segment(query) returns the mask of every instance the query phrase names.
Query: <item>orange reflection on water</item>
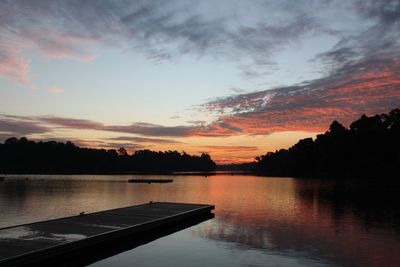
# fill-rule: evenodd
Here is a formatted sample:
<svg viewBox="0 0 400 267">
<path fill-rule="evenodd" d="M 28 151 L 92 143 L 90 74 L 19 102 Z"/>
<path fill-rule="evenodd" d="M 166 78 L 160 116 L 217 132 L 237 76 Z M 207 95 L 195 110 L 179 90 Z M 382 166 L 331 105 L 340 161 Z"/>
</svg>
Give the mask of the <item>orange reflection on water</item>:
<svg viewBox="0 0 400 267">
<path fill-rule="evenodd" d="M 367 206 L 360 206 L 354 207 L 354 202 L 327 182 L 317 183 L 293 179 L 241 177 L 233 178 L 226 177 L 213 180 L 211 190 L 212 198 L 218 206 L 216 219 L 218 223 L 211 225 L 207 228 L 197 229 L 196 234 L 215 240 L 231 242 L 233 249 L 256 249 L 271 253 L 302 253 L 306 256 L 324 261 L 331 261 L 342 266 L 399 266 L 400 256 L 396 251 L 400 251 L 399 233 L 391 227 L 387 228 L 380 222 L 368 221 L 353 209 L 366 209 L 367 213 L 373 214 L 378 212 Z M 390 225 L 395 222 L 389 221 L 396 216 L 389 213 L 387 218 L 380 218 Z M 399 215 L 395 210 L 389 208 L 387 212 L 393 212 Z"/>
<path fill-rule="evenodd" d="M 87 212 L 137 204 L 153 201 L 208 203 L 216 205 L 215 219 L 199 225 L 188 230 L 195 236 L 200 236 L 212 242 L 217 242 L 233 252 L 240 250 L 256 250 L 260 253 L 279 255 L 300 259 L 310 259 L 336 266 L 399 266 L 400 258 L 400 208 L 396 197 L 400 191 L 398 187 L 380 188 L 376 183 L 371 186 L 359 182 L 353 183 L 313 180 L 301 180 L 289 178 L 272 178 L 238 175 L 194 176 L 170 176 L 164 178 L 173 178 L 174 182 L 170 184 L 130 184 L 125 181 L 133 176 L 97 176 L 57 177 L 62 180 L 36 179 L 13 181 L 7 179 L 0 185 L 0 207 L 2 214 L 0 225 L 21 223 L 77 214 L 81 211 Z"/>
</svg>

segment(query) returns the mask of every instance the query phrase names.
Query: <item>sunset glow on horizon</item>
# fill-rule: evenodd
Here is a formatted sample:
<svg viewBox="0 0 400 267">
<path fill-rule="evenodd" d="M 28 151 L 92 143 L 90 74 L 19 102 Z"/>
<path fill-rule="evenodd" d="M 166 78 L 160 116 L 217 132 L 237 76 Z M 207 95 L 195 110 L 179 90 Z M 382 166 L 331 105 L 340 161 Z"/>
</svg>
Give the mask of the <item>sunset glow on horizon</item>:
<svg viewBox="0 0 400 267">
<path fill-rule="evenodd" d="M 26 1 L 0 1 L 0 143 L 10 137 L 26 137 L 33 140 L 71 141 L 80 146 L 110 149 L 123 147 L 131 153 L 139 149 L 184 151 L 190 154 L 209 153 L 218 164 L 250 162 L 256 157 L 281 148 L 288 148 L 302 138 L 313 137 L 328 130 L 330 124 L 334 119 L 347 126 L 363 114 L 370 115 L 386 113 L 400 105 L 400 2 L 395 0 L 305 1 L 179 1 Z"/>
</svg>

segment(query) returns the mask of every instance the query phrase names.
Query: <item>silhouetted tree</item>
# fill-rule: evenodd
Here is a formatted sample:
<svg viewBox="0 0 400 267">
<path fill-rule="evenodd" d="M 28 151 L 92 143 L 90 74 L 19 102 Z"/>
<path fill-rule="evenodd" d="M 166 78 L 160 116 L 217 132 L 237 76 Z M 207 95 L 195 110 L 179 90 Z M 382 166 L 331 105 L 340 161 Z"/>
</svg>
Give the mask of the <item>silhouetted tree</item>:
<svg viewBox="0 0 400 267">
<path fill-rule="evenodd" d="M 330 124 L 329 132 L 330 134 L 337 135 L 342 135 L 346 133 L 346 128 L 338 122 L 337 121 L 333 121 L 331 125 Z"/>
<path fill-rule="evenodd" d="M 128 153 L 125 148 L 122 147 L 118 149 L 118 156 L 120 156 L 124 157 L 128 156 Z"/>
<path fill-rule="evenodd" d="M 267 175 L 288 176 L 327 177 L 335 178 L 354 177 L 363 177 L 367 178 L 378 177 L 394 177 L 400 173 L 400 109 L 395 109 L 386 114 L 377 115 L 369 117 L 363 114 L 361 118 L 351 123 L 350 129 L 347 129 L 337 121 L 332 122 L 329 129 L 325 134 L 319 134 L 315 140 L 309 138 L 301 140 L 292 147 L 287 150 L 281 150 L 274 152 L 270 152 L 265 155 L 256 158 L 255 169 L 258 173 Z"/>
<path fill-rule="evenodd" d="M 162 173 L 166 173 L 182 171 L 215 171 L 216 165 L 208 154 L 203 154 L 196 156 L 189 155 L 185 152 L 181 153 L 174 151 L 158 152 L 147 150 L 142 150 L 136 151 L 131 155 L 123 148 L 106 150 L 102 149 L 81 148 L 76 146 L 70 142 L 62 143 L 53 141 L 45 142 L 33 142 L 24 137 L 20 139 L 14 137 L 7 139 L 2 145 L 0 142 L 0 173 L 112 173 L 135 172 Z"/>
</svg>

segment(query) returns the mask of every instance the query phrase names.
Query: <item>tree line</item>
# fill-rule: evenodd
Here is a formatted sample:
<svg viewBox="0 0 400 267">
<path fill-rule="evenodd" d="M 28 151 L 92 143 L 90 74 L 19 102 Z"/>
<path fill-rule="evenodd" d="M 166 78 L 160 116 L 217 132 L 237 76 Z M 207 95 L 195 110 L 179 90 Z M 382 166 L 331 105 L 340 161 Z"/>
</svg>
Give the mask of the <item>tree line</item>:
<svg viewBox="0 0 400 267">
<path fill-rule="evenodd" d="M 44 142 L 40 141 L 36 142 L 23 137 L 20 139 L 13 137 L 8 139 L 2 144 L 0 142 L 0 173 L 37 174 L 69 174 L 92 173 L 96 174 L 105 173 L 165 173 L 191 171 L 207 172 L 215 170 L 216 165 L 209 155 L 204 153 L 199 156 L 194 155 L 190 155 L 184 152 L 170 151 L 159 152 L 148 150 L 140 150 L 136 151 L 130 156 L 124 148 L 110 150 L 79 147 L 70 142 L 65 143 L 52 141 Z"/>
<path fill-rule="evenodd" d="M 350 127 L 346 128 L 337 121 L 332 122 L 329 129 L 326 133 L 318 135 L 315 140 L 311 138 L 302 139 L 296 144 L 288 149 L 282 149 L 274 152 L 270 152 L 255 159 L 254 170 L 261 175 L 280 176 L 342 178 L 395 178 L 400 172 L 400 109 L 395 109 L 386 114 L 382 114 L 369 117 L 363 114 L 360 119 L 351 123 Z"/>
</svg>

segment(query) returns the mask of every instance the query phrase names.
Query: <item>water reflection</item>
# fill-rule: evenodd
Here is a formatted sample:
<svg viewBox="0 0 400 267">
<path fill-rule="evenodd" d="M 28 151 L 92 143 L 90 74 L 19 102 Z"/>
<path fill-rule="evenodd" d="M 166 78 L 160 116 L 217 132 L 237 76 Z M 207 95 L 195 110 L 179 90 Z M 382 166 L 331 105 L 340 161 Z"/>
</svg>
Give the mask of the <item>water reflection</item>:
<svg viewBox="0 0 400 267">
<path fill-rule="evenodd" d="M 218 222 L 207 228 L 198 228 L 195 234 L 215 240 L 232 243 L 232 250 L 257 249 L 263 252 L 297 257 L 304 256 L 308 259 L 313 259 L 318 262 L 327 262 L 341 266 L 399 266 L 400 256 L 396 251 L 400 251 L 399 233 L 400 223 L 399 218 L 400 214 L 399 203 L 396 199 L 399 192 L 399 185 L 379 185 L 357 181 L 344 182 L 338 181 L 303 180 L 289 179 L 273 179 L 269 178 L 264 181 L 247 179 L 245 191 L 252 192 L 244 202 L 240 197 L 244 191 L 240 187 L 231 186 L 217 198 L 227 199 L 222 195 L 239 196 L 235 198 L 230 198 L 229 204 L 224 204 L 221 208 L 226 209 L 218 213 L 217 218 Z"/>
<path fill-rule="evenodd" d="M 90 181 L 94 177 L 78 176 L 71 180 L 62 180 L 52 177 L 43 181 L 38 178 L 27 181 L 16 181 L 6 180 L 0 184 L 0 210 L 2 214 L 0 225 L 4 226 L 22 222 L 63 216 L 130 205 L 153 201 L 168 201 L 216 204 L 215 219 L 161 239 L 123 254 L 115 256 L 94 265 L 101 266 L 111 265 L 126 266 L 134 260 L 144 266 L 148 263 L 161 262 L 166 266 L 173 266 L 173 259 L 186 259 L 189 264 L 200 257 L 195 244 L 201 243 L 201 248 L 207 256 L 199 261 L 222 266 L 246 265 L 265 266 L 267 262 L 283 266 L 400 266 L 400 208 L 397 197 L 400 192 L 400 186 L 396 184 L 387 185 L 360 181 L 332 181 L 267 178 L 248 176 L 228 176 L 219 175 L 207 178 L 197 176 L 179 177 L 167 177 L 175 180 L 173 184 L 129 184 L 125 181 L 132 177 L 118 176 L 101 177 L 95 181 Z M 165 256 L 172 260 L 170 265 L 161 258 Z M 168 256 L 160 252 L 168 250 Z M 161 253 L 158 259 L 157 253 Z"/>
</svg>

